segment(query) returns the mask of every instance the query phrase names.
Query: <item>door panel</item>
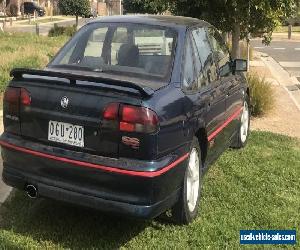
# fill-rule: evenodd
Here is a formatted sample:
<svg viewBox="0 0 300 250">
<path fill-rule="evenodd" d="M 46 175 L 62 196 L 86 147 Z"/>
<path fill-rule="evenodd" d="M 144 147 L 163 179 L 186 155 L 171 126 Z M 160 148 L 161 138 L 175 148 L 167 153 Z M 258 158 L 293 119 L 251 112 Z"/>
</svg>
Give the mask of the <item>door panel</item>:
<svg viewBox="0 0 300 250">
<path fill-rule="evenodd" d="M 240 116 L 239 111 L 240 111 L 242 106 L 243 106 L 243 91 L 241 87 L 241 83 L 242 79 L 240 76 L 235 76 L 234 79 L 229 82 L 228 83 L 227 95 L 226 102 L 226 119 L 230 119 L 234 118 L 233 120 L 228 126 L 226 132 L 228 140 L 229 139 L 238 131 L 239 120 Z"/>
<path fill-rule="evenodd" d="M 205 107 L 204 117 L 203 118 L 206 125 L 206 130 L 208 135 L 209 147 L 206 162 L 208 164 L 217 158 L 224 147 L 224 138 L 223 133 L 218 131 L 224 122 L 226 108 L 225 104 L 226 96 L 224 92 L 224 87 L 222 82 L 218 76 L 218 69 L 213 56 L 213 51 L 209 42 L 207 31 L 202 28 L 197 28 L 192 31 L 194 41 L 195 53 L 196 57 L 200 60 L 202 67 L 198 72 L 198 100 L 200 107 Z"/>
<path fill-rule="evenodd" d="M 237 130 L 238 122 L 238 118 L 236 114 L 241 105 L 241 94 L 239 80 L 236 75 L 233 74 L 231 66 L 231 60 L 229 52 L 227 47 L 221 37 L 219 33 L 214 28 L 209 28 L 208 33 L 209 39 L 214 52 L 214 58 L 217 64 L 218 68 L 218 75 L 222 83 L 225 100 L 226 112 L 224 120 L 224 124 L 230 121 L 223 129 L 224 136 L 224 140 L 229 144 L 231 138 Z"/>
</svg>

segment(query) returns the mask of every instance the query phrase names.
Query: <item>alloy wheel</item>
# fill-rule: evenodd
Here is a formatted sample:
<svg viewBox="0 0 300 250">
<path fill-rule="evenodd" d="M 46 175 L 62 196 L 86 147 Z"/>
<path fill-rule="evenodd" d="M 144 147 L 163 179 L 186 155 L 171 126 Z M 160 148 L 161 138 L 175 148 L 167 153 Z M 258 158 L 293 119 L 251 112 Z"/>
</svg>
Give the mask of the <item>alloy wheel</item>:
<svg viewBox="0 0 300 250">
<path fill-rule="evenodd" d="M 199 154 L 196 148 L 193 148 L 191 152 L 188 165 L 187 180 L 187 194 L 186 192 L 187 198 L 187 202 L 189 211 L 192 212 L 195 210 L 197 203 L 199 192 L 199 181 L 200 183 L 199 176 L 199 168 L 200 170 L 199 163 Z"/>
<path fill-rule="evenodd" d="M 249 124 L 249 110 L 247 102 L 244 102 L 243 113 L 242 112 L 241 123 L 240 134 L 241 138 L 241 142 L 244 143 L 246 142 L 248 134 Z"/>
</svg>

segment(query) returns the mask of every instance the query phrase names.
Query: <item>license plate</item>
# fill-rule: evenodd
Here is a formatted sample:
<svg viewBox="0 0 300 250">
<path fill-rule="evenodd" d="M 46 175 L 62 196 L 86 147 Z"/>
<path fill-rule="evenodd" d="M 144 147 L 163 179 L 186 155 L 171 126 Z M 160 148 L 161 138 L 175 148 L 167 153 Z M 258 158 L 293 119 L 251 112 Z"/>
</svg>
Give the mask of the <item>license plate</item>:
<svg viewBox="0 0 300 250">
<path fill-rule="evenodd" d="M 84 147 L 84 127 L 67 123 L 54 121 L 49 121 L 48 134 L 48 140 L 50 141 L 62 143 L 74 146 L 80 147 Z"/>
</svg>

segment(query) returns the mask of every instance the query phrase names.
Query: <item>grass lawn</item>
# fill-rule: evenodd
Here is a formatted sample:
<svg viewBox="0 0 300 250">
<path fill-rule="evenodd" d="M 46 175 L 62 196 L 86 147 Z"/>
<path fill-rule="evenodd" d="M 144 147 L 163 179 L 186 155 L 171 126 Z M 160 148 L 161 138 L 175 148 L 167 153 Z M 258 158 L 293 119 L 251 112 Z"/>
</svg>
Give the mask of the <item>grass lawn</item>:
<svg viewBox="0 0 300 250">
<path fill-rule="evenodd" d="M 239 229 L 297 229 L 297 235 L 298 245 L 289 248 L 299 247 L 300 233 L 300 141 L 287 137 L 264 132 L 253 132 L 247 147 L 241 151 L 229 150 L 214 164 L 205 177 L 202 201 L 200 205 L 200 215 L 195 222 L 188 226 L 171 225 L 160 220 L 148 221 L 141 221 L 110 215 L 105 215 L 99 212 L 42 199 L 33 201 L 28 199 L 23 193 L 16 191 L 11 197 L 0 209 L 0 249 L 11 248 L 101 248 L 111 249 L 120 248 L 142 249 L 147 248 L 171 248 L 186 249 L 190 248 L 231 249 L 242 248 L 239 244 Z M 270 250 L 275 246 L 268 246 Z M 254 249 L 250 245 L 249 249 Z"/>
<path fill-rule="evenodd" d="M 68 38 L 66 37 L 57 37 L 51 38 L 33 35 L 28 33 L 0 33 L 0 92 L 2 92 L 10 79 L 9 74 L 11 70 L 15 67 L 42 68 L 48 63 L 49 59 L 53 57 L 58 49 L 65 43 Z"/>
<path fill-rule="evenodd" d="M 274 31 L 274 33 L 287 33 L 288 31 L 288 26 L 281 26 L 277 27 Z M 292 32 L 300 32 L 300 26 L 295 26 L 293 27 L 292 28 Z"/>
</svg>

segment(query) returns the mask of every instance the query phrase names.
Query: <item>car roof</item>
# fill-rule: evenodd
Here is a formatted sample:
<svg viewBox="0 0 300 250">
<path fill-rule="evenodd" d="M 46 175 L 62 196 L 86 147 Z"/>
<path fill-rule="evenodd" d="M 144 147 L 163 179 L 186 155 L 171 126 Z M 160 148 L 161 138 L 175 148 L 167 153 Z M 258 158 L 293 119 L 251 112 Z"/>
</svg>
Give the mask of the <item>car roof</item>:
<svg viewBox="0 0 300 250">
<path fill-rule="evenodd" d="M 122 16 L 113 16 L 103 17 L 97 18 L 90 22 L 91 23 L 100 22 L 98 23 L 103 23 L 103 22 L 107 23 L 111 22 L 112 23 L 116 23 L 120 22 L 125 23 L 136 23 L 140 24 L 157 25 L 177 28 L 184 27 L 186 28 L 197 25 L 199 26 L 206 27 L 212 26 L 210 24 L 202 20 L 201 20 L 194 18 L 178 16 L 164 15 L 124 15 Z"/>
</svg>

